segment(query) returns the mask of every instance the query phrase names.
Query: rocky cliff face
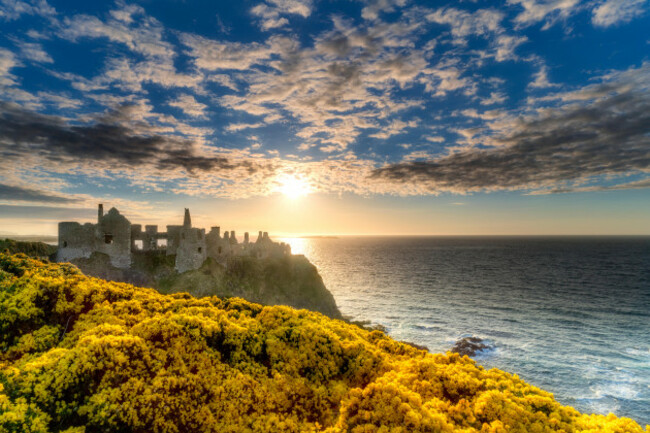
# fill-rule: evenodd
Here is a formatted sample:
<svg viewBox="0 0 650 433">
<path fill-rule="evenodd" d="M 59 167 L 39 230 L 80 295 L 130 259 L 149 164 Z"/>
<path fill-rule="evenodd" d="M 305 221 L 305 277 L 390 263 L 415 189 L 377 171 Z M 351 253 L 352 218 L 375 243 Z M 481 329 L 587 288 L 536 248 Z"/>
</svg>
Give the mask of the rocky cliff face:
<svg viewBox="0 0 650 433">
<path fill-rule="evenodd" d="M 196 296 L 240 297 L 250 301 L 268 305 L 283 305 L 320 312 L 332 318 L 341 318 L 341 314 L 336 306 L 333 296 L 326 288 L 315 266 L 305 257 L 301 255 L 259 259 L 248 257 L 234 257 L 229 260 L 227 268 L 209 258 L 199 270 L 170 274 L 158 280 L 157 288 L 164 293 L 182 292 L 187 291 Z"/>
<path fill-rule="evenodd" d="M 175 256 L 162 254 L 153 251 L 134 254 L 131 267 L 124 269 L 114 267 L 108 255 L 94 252 L 90 257 L 71 260 L 85 275 L 118 282 L 124 282 L 144 287 L 154 288 L 164 293 L 186 292 L 198 297 L 210 296 L 229 297 L 237 297 L 266 305 L 283 305 L 320 312 L 332 318 L 342 318 L 333 297 L 324 284 L 315 266 L 305 257 L 301 255 L 263 258 L 245 257 L 231 257 L 226 267 L 210 259 L 206 260 L 200 269 L 178 273 L 175 269 Z M 35 258 L 55 260 L 57 248 L 40 242 L 22 242 L 8 240 L 0 242 L 0 252 L 23 253 Z"/>
<path fill-rule="evenodd" d="M 169 256 L 143 253 L 134 256 L 131 268 L 126 270 L 113 267 L 107 257 L 101 254 L 95 254 L 89 259 L 72 260 L 86 275 L 148 287 L 155 288 L 164 293 L 187 292 L 195 296 L 240 297 L 250 301 L 268 305 L 284 305 L 320 312 L 334 318 L 342 318 L 331 294 L 326 288 L 315 266 L 303 256 L 291 256 L 259 259 L 250 257 L 231 257 L 226 267 L 210 259 L 206 260 L 201 268 L 180 273 L 175 271 L 174 256 Z"/>
</svg>

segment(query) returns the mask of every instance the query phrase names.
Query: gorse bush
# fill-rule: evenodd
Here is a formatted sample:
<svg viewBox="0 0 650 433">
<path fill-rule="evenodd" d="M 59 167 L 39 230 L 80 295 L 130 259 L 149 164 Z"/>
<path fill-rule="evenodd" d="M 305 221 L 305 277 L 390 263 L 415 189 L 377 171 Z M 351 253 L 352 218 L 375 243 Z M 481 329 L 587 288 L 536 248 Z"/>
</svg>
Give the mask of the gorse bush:
<svg viewBox="0 0 650 433">
<path fill-rule="evenodd" d="M 368 331 L 319 314 L 280 306 L 265 307 L 238 299 L 194 298 L 186 294 L 162 295 L 155 291 L 83 276 L 74 266 L 42 263 L 23 256 L 0 255 L 0 432 L 273 432 L 277 431 L 428 432 L 643 432 L 633 420 L 612 416 L 584 415 L 555 401 L 551 395 L 497 369 L 485 370 L 467 358 L 452 354 L 430 354 L 393 340 L 378 331 Z"/>
</svg>

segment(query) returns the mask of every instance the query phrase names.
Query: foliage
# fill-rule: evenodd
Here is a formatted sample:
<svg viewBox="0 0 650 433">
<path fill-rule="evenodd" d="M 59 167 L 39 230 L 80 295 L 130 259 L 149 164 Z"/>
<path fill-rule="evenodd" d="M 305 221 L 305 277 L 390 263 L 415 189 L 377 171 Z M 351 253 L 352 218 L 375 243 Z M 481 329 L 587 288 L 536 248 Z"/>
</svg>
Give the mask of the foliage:
<svg viewBox="0 0 650 433">
<path fill-rule="evenodd" d="M 7 252 L 11 254 L 23 253 L 31 257 L 40 258 L 48 258 L 55 253 L 58 247 L 41 242 L 18 241 L 11 239 L 5 239 L 0 241 L 0 252 Z"/>
<path fill-rule="evenodd" d="M 0 432 L 56 432 L 77 433 L 108 432 L 306 432 L 551 432 L 643 432 L 633 420 L 613 416 L 585 415 L 557 403 L 551 395 L 497 369 L 486 370 L 458 354 L 431 354 L 392 340 L 380 331 L 369 331 L 317 313 L 280 306 L 266 307 L 239 299 L 197 298 L 181 293 L 166 295 L 147 289 L 86 277 L 73 266 L 42 263 L 23 256 L 0 255 Z"/>
</svg>

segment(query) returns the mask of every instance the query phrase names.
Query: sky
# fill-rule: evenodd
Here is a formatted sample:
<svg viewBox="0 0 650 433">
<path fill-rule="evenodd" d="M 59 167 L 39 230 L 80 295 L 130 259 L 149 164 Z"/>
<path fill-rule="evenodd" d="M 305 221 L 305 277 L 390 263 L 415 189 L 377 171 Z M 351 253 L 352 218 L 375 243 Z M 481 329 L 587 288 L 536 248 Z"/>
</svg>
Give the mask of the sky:
<svg viewBox="0 0 650 433">
<path fill-rule="evenodd" d="M 646 0 L 484 0 L 448 1 L 386 0 L 244 0 L 227 2 L 179 0 L 108 1 L 0 0 L 0 234 L 56 234 L 58 221 L 92 221 L 98 203 L 117 208 L 135 223 L 179 224 L 187 206 L 197 226 L 280 234 L 422 234 L 445 235 L 543 234 L 650 234 L 650 2 Z"/>
</svg>

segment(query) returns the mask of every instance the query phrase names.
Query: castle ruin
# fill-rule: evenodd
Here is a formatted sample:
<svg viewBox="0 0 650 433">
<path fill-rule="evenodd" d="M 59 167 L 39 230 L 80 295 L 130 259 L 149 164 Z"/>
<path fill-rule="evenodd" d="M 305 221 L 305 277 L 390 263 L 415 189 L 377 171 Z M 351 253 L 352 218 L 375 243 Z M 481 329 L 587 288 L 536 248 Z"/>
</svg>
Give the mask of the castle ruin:
<svg viewBox="0 0 650 433">
<path fill-rule="evenodd" d="M 59 242 L 57 254 L 57 262 L 65 262 L 80 258 L 88 258 L 95 252 L 106 254 L 109 258 L 112 265 L 118 268 L 130 268 L 133 254 L 150 253 L 155 252 L 160 254 L 175 255 L 175 266 L 177 273 L 200 268 L 208 257 L 225 265 L 230 256 L 250 256 L 258 258 L 291 255 L 289 244 L 272 242 L 267 233 L 260 231 L 255 242 L 250 242 L 249 233 L 245 232 L 243 243 L 238 242 L 234 231 L 221 233 L 220 227 L 214 226 L 207 235 L 204 229 L 192 227 L 189 209 L 185 209 L 183 225 L 166 225 L 166 232 L 158 232 L 158 225 L 146 225 L 143 232 L 141 224 L 133 224 L 116 209 L 112 208 L 104 215 L 103 204 L 98 205 L 97 224 L 87 223 L 82 225 L 76 222 L 59 222 Z"/>
</svg>

